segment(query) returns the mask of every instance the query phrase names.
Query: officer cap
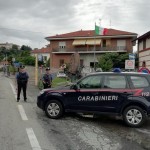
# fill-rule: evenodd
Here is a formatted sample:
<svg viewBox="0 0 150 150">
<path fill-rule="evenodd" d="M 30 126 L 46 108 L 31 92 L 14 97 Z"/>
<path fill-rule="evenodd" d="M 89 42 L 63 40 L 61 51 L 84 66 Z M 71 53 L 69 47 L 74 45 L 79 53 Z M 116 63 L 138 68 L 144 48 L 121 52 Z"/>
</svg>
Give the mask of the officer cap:
<svg viewBox="0 0 150 150">
<path fill-rule="evenodd" d="M 50 70 L 49 66 L 47 69 L 46 67 L 46 71 L 49 71 Z"/>
<path fill-rule="evenodd" d="M 26 66 L 22 65 L 21 64 L 20 69 L 24 69 L 25 67 Z"/>
</svg>

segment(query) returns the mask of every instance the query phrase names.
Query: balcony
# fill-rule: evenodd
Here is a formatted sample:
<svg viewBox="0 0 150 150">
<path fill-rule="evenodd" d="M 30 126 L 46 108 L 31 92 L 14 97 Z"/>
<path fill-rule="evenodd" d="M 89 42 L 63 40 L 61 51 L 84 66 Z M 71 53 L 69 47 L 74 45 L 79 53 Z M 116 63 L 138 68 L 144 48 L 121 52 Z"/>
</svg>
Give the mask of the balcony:
<svg viewBox="0 0 150 150">
<path fill-rule="evenodd" d="M 72 48 L 68 49 L 70 48 L 58 49 L 60 48 L 56 49 L 52 49 L 52 53 L 61 53 L 59 54 L 64 53 L 74 53 L 76 51 L 80 53 L 85 53 L 83 52 L 88 53 L 93 53 L 95 50 L 98 54 L 98 52 L 102 53 L 100 52 L 111 52 L 109 51 L 113 52 L 111 51 L 118 52 L 127 52 L 127 47 L 125 46 L 109 47 L 95 47 L 94 49 L 94 46 L 89 48 L 85 47 L 81 48 L 77 48 L 73 47 L 75 48 Z"/>
</svg>

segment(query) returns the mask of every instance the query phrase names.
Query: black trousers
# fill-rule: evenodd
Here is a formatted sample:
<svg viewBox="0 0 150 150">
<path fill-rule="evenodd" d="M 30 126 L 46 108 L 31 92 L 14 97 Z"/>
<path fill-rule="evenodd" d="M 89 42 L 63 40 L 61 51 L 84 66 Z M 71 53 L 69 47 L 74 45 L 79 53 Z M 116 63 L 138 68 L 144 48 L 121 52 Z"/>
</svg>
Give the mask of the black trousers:
<svg viewBox="0 0 150 150">
<path fill-rule="evenodd" d="M 51 88 L 51 85 L 46 83 L 43 83 L 43 85 L 44 89 Z"/>
<path fill-rule="evenodd" d="M 23 92 L 24 100 L 27 99 L 26 95 L 27 83 L 18 83 L 18 87 L 17 98 L 19 101 L 20 97 L 21 89 L 23 89 Z"/>
</svg>

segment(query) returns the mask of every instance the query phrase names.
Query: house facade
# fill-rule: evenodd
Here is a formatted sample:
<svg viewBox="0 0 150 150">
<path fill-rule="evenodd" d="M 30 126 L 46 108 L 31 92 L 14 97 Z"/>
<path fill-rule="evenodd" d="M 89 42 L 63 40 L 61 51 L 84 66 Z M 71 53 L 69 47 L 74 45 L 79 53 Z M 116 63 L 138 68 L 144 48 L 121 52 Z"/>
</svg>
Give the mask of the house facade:
<svg viewBox="0 0 150 150">
<path fill-rule="evenodd" d="M 40 60 L 44 60 L 43 61 L 45 64 L 46 62 L 50 57 L 50 47 L 46 47 L 44 48 L 32 50 L 31 55 L 31 56 L 35 56 L 37 53 L 38 56 L 39 61 Z"/>
<path fill-rule="evenodd" d="M 129 32 L 112 29 L 108 29 L 108 31 L 104 34 L 106 35 L 95 35 L 95 34 L 94 30 L 82 30 L 74 32 L 47 37 L 45 38 L 50 42 L 51 56 L 51 67 L 58 68 L 64 63 L 69 64 L 71 60 L 71 55 L 75 53 L 76 52 L 78 52 L 80 56 L 80 64 L 81 66 L 94 67 L 94 63 L 98 61 L 98 57 L 105 53 L 109 52 L 128 53 L 132 53 L 133 49 L 133 45 L 132 40 L 133 40 L 138 36 L 136 35 L 138 34 Z"/>
<path fill-rule="evenodd" d="M 139 64 L 139 69 L 143 67 L 145 67 L 149 69 L 150 71 L 150 31 L 137 38 L 138 42 L 138 50 Z"/>
</svg>

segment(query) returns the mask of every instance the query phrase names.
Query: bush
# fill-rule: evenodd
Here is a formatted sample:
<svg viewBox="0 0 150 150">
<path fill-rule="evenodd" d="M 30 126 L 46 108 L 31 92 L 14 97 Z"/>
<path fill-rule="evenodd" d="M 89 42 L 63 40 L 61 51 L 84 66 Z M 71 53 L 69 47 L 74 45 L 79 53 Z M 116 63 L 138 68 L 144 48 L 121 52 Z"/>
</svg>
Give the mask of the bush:
<svg viewBox="0 0 150 150">
<path fill-rule="evenodd" d="M 35 57 L 31 56 L 26 56 L 28 57 L 21 57 L 17 58 L 18 63 L 19 62 L 21 62 L 25 65 L 27 65 L 34 66 L 35 64 Z"/>
<path fill-rule="evenodd" d="M 41 91 L 43 89 L 43 85 L 42 80 L 39 80 L 38 83 L 38 87 Z"/>
<path fill-rule="evenodd" d="M 10 67 L 9 65 L 9 71 L 13 74 L 15 74 L 16 71 L 17 73 L 18 69 L 17 68 L 11 65 Z"/>
</svg>

